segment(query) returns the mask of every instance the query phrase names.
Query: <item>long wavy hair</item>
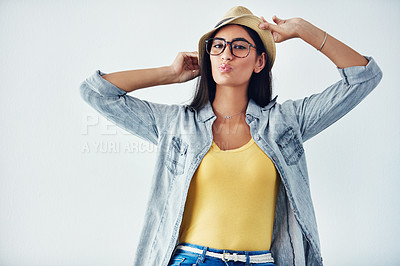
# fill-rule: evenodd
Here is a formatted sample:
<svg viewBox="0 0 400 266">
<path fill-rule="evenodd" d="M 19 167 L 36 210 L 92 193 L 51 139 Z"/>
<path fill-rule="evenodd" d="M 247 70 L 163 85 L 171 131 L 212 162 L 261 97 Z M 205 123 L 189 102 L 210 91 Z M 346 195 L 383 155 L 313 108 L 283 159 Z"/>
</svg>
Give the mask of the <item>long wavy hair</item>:
<svg viewBox="0 0 400 266">
<path fill-rule="evenodd" d="M 216 88 L 216 84 L 213 78 L 212 74 L 210 57 L 205 48 L 203 53 L 201 56 L 202 60 L 200 66 L 200 76 L 197 81 L 195 94 L 192 101 L 189 106 L 197 111 L 203 108 L 208 102 L 212 103 L 215 98 Z M 271 83 L 272 77 L 268 60 L 266 60 L 267 62 L 263 70 L 258 73 L 253 73 L 250 80 L 247 92 L 248 99 L 253 99 L 257 105 L 264 107 L 271 101 L 272 93 L 272 87 Z M 254 42 L 257 49 L 257 55 L 261 55 L 266 50 L 258 34 L 250 28 L 242 25 L 238 25 L 243 27 L 248 33 Z M 218 31 L 216 31 L 210 38 L 214 37 Z"/>
</svg>

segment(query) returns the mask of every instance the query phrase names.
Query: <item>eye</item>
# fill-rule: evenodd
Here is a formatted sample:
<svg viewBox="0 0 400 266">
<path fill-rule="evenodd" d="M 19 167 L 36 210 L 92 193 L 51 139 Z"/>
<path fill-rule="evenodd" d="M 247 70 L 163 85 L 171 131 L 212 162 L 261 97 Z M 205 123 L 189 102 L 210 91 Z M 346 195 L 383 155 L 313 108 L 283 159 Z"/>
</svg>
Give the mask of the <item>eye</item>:
<svg viewBox="0 0 400 266">
<path fill-rule="evenodd" d="M 222 49 L 224 46 L 224 42 L 221 40 L 214 40 L 212 44 L 212 48 L 218 49 Z"/>
<path fill-rule="evenodd" d="M 218 48 L 217 49 L 223 48 L 223 44 L 219 43 L 215 44 L 214 43 L 212 47 L 214 48 Z"/>
<path fill-rule="evenodd" d="M 238 50 L 247 50 L 249 47 L 249 43 L 248 43 L 244 41 L 238 40 L 239 41 L 234 41 L 232 44 L 233 49 Z"/>
<path fill-rule="evenodd" d="M 235 49 L 241 50 L 246 49 L 248 48 L 242 45 L 235 44 L 233 47 Z"/>
</svg>

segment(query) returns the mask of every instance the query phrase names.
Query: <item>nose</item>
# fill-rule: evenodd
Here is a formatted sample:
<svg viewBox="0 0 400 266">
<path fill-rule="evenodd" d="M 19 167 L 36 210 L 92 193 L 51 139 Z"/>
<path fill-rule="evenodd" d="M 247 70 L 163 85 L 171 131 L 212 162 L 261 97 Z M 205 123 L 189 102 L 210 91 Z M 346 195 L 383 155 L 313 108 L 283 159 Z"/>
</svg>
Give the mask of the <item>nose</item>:
<svg viewBox="0 0 400 266">
<path fill-rule="evenodd" d="M 221 55 L 221 59 L 224 60 L 232 60 L 233 55 L 232 55 L 230 47 L 230 45 L 228 42 L 224 50 Z"/>
</svg>

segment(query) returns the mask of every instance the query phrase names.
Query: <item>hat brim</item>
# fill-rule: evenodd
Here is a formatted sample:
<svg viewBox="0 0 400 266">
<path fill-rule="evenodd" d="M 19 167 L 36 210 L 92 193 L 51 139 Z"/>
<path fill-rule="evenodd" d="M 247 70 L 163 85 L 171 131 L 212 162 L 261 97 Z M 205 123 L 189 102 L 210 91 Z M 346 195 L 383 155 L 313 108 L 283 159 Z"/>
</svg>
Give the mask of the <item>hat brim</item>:
<svg viewBox="0 0 400 266">
<path fill-rule="evenodd" d="M 212 30 L 206 33 L 200 38 L 198 46 L 199 58 L 199 63 L 203 59 L 201 58 L 205 50 L 205 41 L 211 37 L 215 32 L 224 26 L 232 24 L 237 25 L 241 25 L 246 26 L 254 30 L 259 36 L 264 45 L 267 52 L 267 60 L 269 64 L 269 70 L 271 69 L 274 63 L 275 59 L 276 49 L 274 40 L 272 34 L 270 30 L 263 30 L 258 27 L 262 20 L 254 15 L 249 15 L 244 15 L 231 18 L 225 20 Z"/>
</svg>

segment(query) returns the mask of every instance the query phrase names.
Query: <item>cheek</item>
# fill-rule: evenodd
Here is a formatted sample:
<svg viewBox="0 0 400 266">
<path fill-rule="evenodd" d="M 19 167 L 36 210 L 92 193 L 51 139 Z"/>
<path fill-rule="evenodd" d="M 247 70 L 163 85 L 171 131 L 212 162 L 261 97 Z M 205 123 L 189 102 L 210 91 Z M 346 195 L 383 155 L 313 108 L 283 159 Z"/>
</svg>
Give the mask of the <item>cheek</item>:
<svg viewBox="0 0 400 266">
<path fill-rule="evenodd" d="M 244 64 L 242 64 L 237 67 L 238 72 L 237 75 L 238 75 L 243 79 L 250 79 L 251 75 L 252 76 L 254 69 L 254 65 L 255 67 L 254 61 L 248 60 L 241 62 Z"/>
<path fill-rule="evenodd" d="M 215 79 L 217 76 L 219 72 L 218 71 L 218 67 L 219 65 L 217 61 L 214 57 L 211 57 L 211 70 L 214 81 L 215 81 Z"/>
<path fill-rule="evenodd" d="M 211 69 L 213 69 L 217 67 L 218 66 L 217 61 L 215 57 L 211 57 L 210 59 L 211 65 Z"/>
</svg>

